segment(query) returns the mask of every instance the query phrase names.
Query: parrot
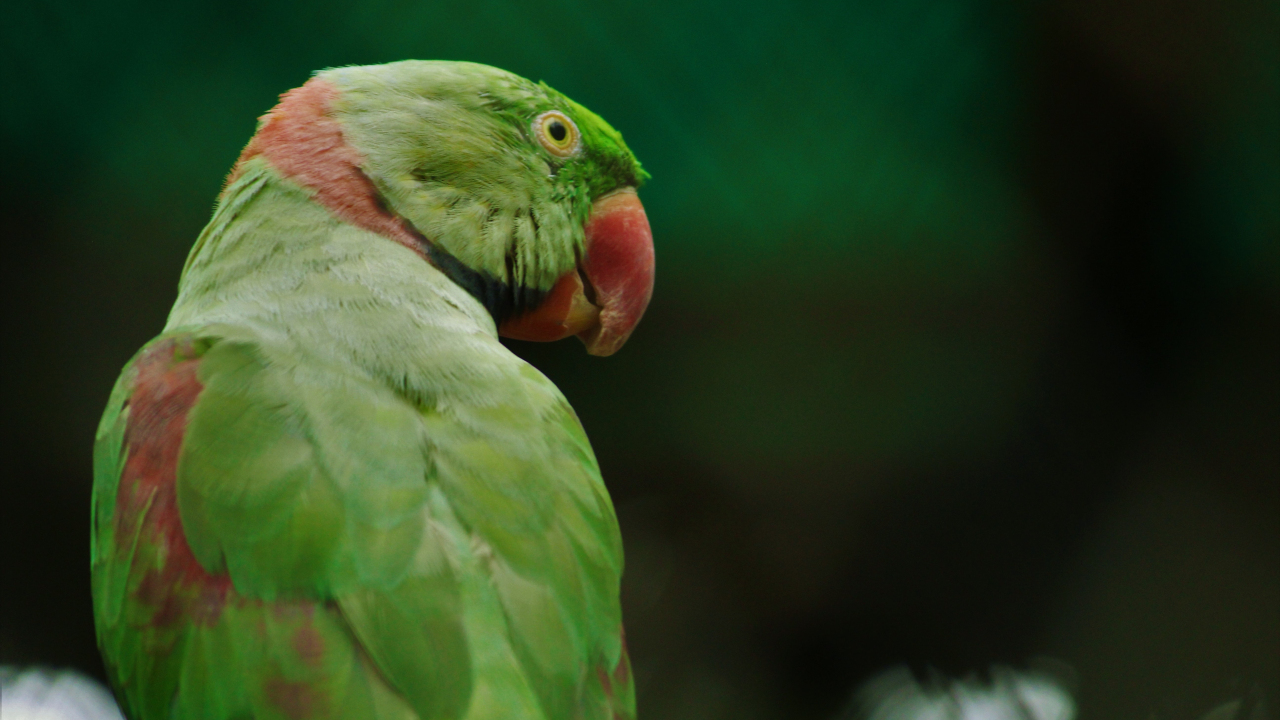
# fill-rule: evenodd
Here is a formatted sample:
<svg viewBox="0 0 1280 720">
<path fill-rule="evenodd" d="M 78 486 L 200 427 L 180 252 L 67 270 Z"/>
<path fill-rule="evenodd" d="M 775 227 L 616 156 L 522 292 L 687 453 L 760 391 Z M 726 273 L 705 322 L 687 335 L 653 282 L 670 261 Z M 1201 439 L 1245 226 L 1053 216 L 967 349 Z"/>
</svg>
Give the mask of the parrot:
<svg viewBox="0 0 1280 720">
<path fill-rule="evenodd" d="M 111 394 L 95 437 L 90 577 L 97 642 L 120 707 L 130 720 L 199 719 L 585 720 L 635 718 L 635 692 L 619 606 L 623 551 L 616 513 L 580 420 L 556 385 L 500 342 L 499 337 L 548 342 L 576 335 L 591 355 L 610 356 L 626 342 L 650 302 L 654 276 L 653 234 L 636 190 L 649 176 L 613 126 L 548 85 L 479 63 L 409 60 L 380 65 L 329 68 L 280 96 L 240 154 L 186 260 L 165 328 L 126 364 Z"/>
</svg>

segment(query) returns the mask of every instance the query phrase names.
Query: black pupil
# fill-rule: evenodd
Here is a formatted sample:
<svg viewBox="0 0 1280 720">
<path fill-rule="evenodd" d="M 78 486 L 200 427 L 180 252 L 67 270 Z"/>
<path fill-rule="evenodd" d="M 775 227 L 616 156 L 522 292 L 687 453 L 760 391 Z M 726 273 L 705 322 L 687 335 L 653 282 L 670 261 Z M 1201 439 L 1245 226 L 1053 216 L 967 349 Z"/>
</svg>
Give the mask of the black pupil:
<svg viewBox="0 0 1280 720">
<path fill-rule="evenodd" d="M 563 141 L 567 136 L 567 128 L 560 120 L 553 120 L 548 126 L 548 132 L 553 139 L 558 142 Z"/>
</svg>

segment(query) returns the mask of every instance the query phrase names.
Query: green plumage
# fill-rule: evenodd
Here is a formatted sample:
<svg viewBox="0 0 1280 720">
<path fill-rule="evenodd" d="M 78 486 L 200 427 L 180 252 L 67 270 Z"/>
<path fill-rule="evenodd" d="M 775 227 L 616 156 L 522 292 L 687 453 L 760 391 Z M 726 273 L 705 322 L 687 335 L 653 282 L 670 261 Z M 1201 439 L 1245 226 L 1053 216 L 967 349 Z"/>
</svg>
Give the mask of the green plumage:
<svg viewBox="0 0 1280 720">
<path fill-rule="evenodd" d="M 261 156 L 244 163 L 191 253 L 166 330 L 125 368 L 99 428 L 95 458 L 92 569 L 98 639 L 120 701 L 132 719 L 373 718 L 498 720 L 631 717 L 635 711 L 617 601 L 623 554 L 616 519 L 588 441 L 571 408 L 551 382 L 498 343 L 494 320 L 479 301 L 410 249 L 343 220 Z M 362 169 L 390 207 L 474 270 L 502 275 L 514 250 L 516 282 L 544 288 L 573 264 L 590 200 L 643 174 L 615 130 L 553 91 L 488 67 L 457 63 L 401 63 L 324 73 L 343 92 L 333 108 L 346 138 L 368 161 Z M 549 105 L 575 113 L 587 152 L 548 177 L 546 155 L 523 134 L 532 114 Z M 521 218 L 538 218 L 538 227 L 521 230 Z"/>
<path fill-rule="evenodd" d="M 344 92 L 334 108 L 349 143 L 368 157 L 371 179 L 392 209 L 407 218 L 427 236 L 474 269 L 533 287 L 548 288 L 582 251 L 582 225 L 593 199 L 621 186 L 640 184 L 647 176 L 616 131 L 595 114 L 552 89 L 496 69 L 468 63 L 397 63 L 383 66 L 342 68 L 320 74 Z M 546 110 L 559 110 L 573 116 L 583 136 L 584 156 L 568 164 L 545 153 L 529 152 L 529 119 Z"/>
</svg>

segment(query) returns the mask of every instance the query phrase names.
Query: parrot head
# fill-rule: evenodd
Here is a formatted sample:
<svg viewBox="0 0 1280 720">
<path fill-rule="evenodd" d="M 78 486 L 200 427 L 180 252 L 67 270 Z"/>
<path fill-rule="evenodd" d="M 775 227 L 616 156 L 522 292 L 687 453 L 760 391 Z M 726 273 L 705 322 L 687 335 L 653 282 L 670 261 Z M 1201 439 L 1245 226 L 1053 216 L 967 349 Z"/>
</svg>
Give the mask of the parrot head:
<svg viewBox="0 0 1280 720">
<path fill-rule="evenodd" d="M 550 341 L 576 334 L 593 355 L 610 355 L 623 345 L 645 311 L 654 285 L 654 254 L 649 224 L 635 189 L 648 177 L 617 131 L 593 113 L 555 90 L 493 67 L 466 62 L 406 61 L 383 65 L 330 69 L 282 96 L 281 102 L 260 120 L 259 127 L 229 179 L 229 186 L 245 163 L 261 155 L 283 175 L 299 183 L 340 218 L 408 246 L 479 300 L 493 317 L 501 335 L 515 339 Z"/>
</svg>

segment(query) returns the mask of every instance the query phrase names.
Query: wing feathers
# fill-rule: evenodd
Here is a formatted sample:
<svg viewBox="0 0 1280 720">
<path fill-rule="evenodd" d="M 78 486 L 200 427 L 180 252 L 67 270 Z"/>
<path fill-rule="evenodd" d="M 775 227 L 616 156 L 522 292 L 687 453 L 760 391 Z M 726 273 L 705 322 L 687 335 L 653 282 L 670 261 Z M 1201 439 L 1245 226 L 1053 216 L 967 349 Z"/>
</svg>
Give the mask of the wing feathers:
<svg viewBox="0 0 1280 720">
<path fill-rule="evenodd" d="M 546 379 L 523 366 L 510 376 L 512 403 L 420 407 L 382 384 L 318 364 L 238 328 L 215 327 L 162 339 L 145 350 L 124 373 L 100 429 L 95 459 L 94 591 L 100 642 L 125 704 L 136 718 L 355 718 L 417 718 L 421 720 L 548 720 L 610 717 L 609 697 L 631 708 L 629 675 L 624 688 L 607 686 L 596 669 L 626 662 L 618 637 L 621 551 L 615 519 L 589 447 L 573 413 Z"/>
</svg>

